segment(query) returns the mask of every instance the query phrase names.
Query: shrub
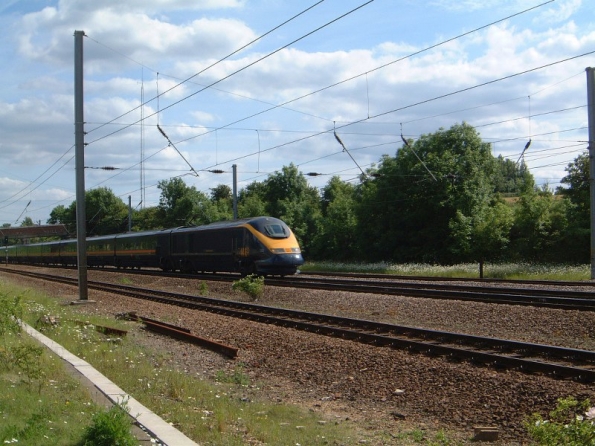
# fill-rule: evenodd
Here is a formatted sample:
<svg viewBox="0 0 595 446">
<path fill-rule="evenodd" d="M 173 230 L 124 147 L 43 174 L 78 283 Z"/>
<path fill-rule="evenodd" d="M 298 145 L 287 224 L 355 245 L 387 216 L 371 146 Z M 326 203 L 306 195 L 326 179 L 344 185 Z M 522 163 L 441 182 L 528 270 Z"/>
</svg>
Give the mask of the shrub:
<svg viewBox="0 0 595 446">
<path fill-rule="evenodd" d="M 244 292 L 248 294 L 253 300 L 257 300 L 264 292 L 264 277 L 252 274 L 232 283 L 232 290 L 239 290 Z"/>
<path fill-rule="evenodd" d="M 139 443 L 130 430 L 131 424 L 128 414 L 125 409 L 127 404 L 123 403 L 112 406 L 109 410 L 95 413 L 92 418 L 92 424 L 86 430 L 81 444 L 84 446 L 135 446 Z"/>
<path fill-rule="evenodd" d="M 18 321 L 22 318 L 23 311 L 20 297 L 15 297 L 11 299 L 5 294 L 0 294 L 0 337 L 8 333 L 19 333 L 21 329 Z"/>
<path fill-rule="evenodd" d="M 582 402 L 577 401 L 574 397 L 570 397 L 565 399 L 559 399 L 557 406 L 550 414 L 550 419 L 544 419 L 540 414 L 533 414 L 531 418 L 525 423 L 529 434 L 539 445 L 556 446 L 582 446 L 595 445 L 595 427 L 593 419 L 595 418 L 595 408 L 591 408 L 589 399 Z"/>
</svg>

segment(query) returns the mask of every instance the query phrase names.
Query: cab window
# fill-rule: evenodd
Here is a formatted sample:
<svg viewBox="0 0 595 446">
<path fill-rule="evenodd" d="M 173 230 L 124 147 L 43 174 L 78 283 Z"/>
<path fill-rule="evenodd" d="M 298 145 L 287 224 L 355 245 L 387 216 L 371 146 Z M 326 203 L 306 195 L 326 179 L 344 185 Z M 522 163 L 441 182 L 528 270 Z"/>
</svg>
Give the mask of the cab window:
<svg viewBox="0 0 595 446">
<path fill-rule="evenodd" d="M 284 226 L 280 224 L 270 224 L 264 226 L 265 231 L 266 235 L 267 235 L 272 238 L 285 238 L 289 236 Z"/>
</svg>

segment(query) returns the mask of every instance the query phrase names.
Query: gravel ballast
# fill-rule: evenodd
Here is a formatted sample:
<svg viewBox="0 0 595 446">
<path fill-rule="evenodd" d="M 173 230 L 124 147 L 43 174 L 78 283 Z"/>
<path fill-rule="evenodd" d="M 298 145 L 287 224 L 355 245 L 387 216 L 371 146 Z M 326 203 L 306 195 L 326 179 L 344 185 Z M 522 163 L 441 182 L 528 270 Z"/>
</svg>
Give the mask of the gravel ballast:
<svg viewBox="0 0 595 446">
<path fill-rule="evenodd" d="M 89 296 L 95 303 L 76 307 L 78 311 L 112 316 L 129 311 L 188 328 L 195 334 L 239 348 L 238 358 L 231 360 L 205 349 L 141 330 L 134 330 L 134 340 L 171 355 L 171 362 L 183 370 L 211 380 L 218 371 L 233 371 L 240 363 L 252 382 L 262 383 L 258 396 L 269 401 L 298 404 L 331 420 L 351 420 L 361 427 L 365 444 L 387 444 L 375 441 L 375 433 L 398 433 L 412 428 L 436 433 L 443 428 L 459 444 L 466 443 L 474 436 L 474 426 L 497 427 L 499 440 L 494 444 L 511 445 L 529 443 L 523 423 L 530 414 L 538 412 L 545 416 L 556 406 L 557 399 L 572 396 L 580 400 L 588 398 L 595 402 L 593 385 L 510 371 L 504 371 L 380 347 L 375 347 L 274 326 L 89 290 Z M 304 290 L 267 286 L 259 304 L 382 321 L 397 324 L 577 348 L 595 350 L 595 313 L 515 306 L 340 292 Z M 197 295 L 206 288 L 210 297 L 249 301 L 249 297 L 231 290 L 231 283 L 207 281 L 199 276 L 195 279 L 177 279 L 89 270 L 89 280 L 131 283 L 137 286 Z M 76 299 L 76 288 L 0 272 L 2 279 L 22 286 L 38 288 L 65 301 Z M 35 268 L 39 272 L 76 277 L 76 271 Z"/>
</svg>

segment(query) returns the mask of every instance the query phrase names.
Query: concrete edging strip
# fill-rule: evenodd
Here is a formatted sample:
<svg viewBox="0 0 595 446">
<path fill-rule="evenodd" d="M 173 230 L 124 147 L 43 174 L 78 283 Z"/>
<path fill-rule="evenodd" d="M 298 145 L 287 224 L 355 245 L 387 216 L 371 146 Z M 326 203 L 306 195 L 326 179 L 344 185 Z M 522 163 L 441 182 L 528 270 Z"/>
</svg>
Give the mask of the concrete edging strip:
<svg viewBox="0 0 595 446">
<path fill-rule="evenodd" d="M 50 349 L 57 355 L 64 360 L 68 362 L 80 373 L 92 382 L 98 390 L 104 394 L 109 400 L 116 404 L 125 402 L 129 415 L 133 418 L 157 439 L 166 445 L 185 446 L 198 446 L 198 444 L 186 436 L 181 432 L 127 394 L 115 384 L 85 361 L 72 354 L 59 344 L 37 331 L 26 323 L 20 322 L 24 331 Z"/>
</svg>

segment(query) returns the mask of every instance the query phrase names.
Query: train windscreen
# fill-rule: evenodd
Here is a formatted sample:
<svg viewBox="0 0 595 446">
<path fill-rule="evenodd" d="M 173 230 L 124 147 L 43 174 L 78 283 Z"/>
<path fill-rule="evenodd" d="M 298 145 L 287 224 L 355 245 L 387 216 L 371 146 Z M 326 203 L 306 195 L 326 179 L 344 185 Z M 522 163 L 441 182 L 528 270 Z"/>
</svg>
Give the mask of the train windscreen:
<svg viewBox="0 0 595 446">
<path fill-rule="evenodd" d="M 272 238 L 285 238 L 289 236 L 289 234 L 286 230 L 284 226 L 280 224 L 269 224 L 264 226 L 265 234 Z"/>
<path fill-rule="evenodd" d="M 287 225 L 282 221 L 275 218 L 269 217 L 265 217 L 261 218 L 257 218 L 250 221 L 249 224 L 253 227 L 259 232 L 270 238 L 282 239 L 290 237 L 291 231 Z"/>
</svg>

